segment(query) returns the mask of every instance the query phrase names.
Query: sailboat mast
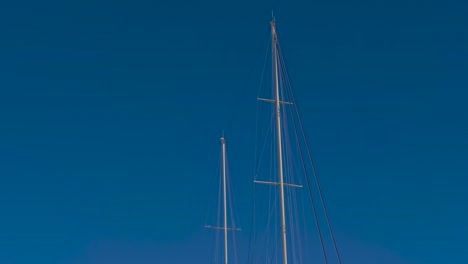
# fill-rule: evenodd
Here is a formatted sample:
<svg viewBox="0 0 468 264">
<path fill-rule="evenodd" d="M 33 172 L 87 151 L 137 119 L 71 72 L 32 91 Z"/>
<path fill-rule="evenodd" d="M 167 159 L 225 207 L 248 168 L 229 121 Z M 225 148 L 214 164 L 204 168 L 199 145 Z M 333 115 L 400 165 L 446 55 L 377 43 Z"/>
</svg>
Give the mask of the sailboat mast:
<svg viewBox="0 0 468 264">
<path fill-rule="evenodd" d="M 272 57 L 273 82 L 275 93 L 275 101 L 276 127 L 277 150 L 278 172 L 279 189 L 280 207 L 280 217 L 282 245 L 282 252 L 283 264 L 287 264 L 288 257 L 287 256 L 286 224 L 285 215 L 284 187 L 283 173 L 282 146 L 281 123 L 280 101 L 279 94 L 278 72 L 277 51 L 277 42 L 276 25 L 274 17 L 270 23 L 271 27 Z"/>
<path fill-rule="evenodd" d="M 222 167 L 223 187 L 223 201 L 224 207 L 223 205 L 224 211 L 224 263 L 227 264 L 228 262 L 228 240 L 227 233 L 228 229 L 227 224 L 227 208 L 226 203 L 227 205 L 226 184 L 226 164 L 225 145 L 225 141 L 224 136 L 219 140 L 221 140 L 222 150 Z"/>
</svg>

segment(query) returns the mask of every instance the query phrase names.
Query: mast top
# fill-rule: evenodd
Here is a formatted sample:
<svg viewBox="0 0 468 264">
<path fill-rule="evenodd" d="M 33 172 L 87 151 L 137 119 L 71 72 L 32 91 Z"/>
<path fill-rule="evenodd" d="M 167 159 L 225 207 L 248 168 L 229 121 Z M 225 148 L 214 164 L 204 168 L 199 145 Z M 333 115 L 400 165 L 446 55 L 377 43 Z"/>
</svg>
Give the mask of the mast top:
<svg viewBox="0 0 468 264">
<path fill-rule="evenodd" d="M 271 23 L 270 21 L 271 31 L 272 38 L 274 38 L 276 43 L 276 22 L 274 17 L 273 16 Z"/>
<path fill-rule="evenodd" d="M 276 32 L 276 20 L 274 15 L 273 8 L 272 11 L 271 9 L 272 19 L 270 23 L 272 32 Z"/>
</svg>

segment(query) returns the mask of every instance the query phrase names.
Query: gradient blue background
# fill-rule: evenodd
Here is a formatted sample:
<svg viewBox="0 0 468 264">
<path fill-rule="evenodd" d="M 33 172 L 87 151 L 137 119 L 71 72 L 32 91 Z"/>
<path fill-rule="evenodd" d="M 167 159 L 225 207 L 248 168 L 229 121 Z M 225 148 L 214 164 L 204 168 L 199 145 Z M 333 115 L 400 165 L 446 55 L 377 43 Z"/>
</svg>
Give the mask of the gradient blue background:
<svg viewBox="0 0 468 264">
<path fill-rule="evenodd" d="M 401 1 L 322 1 L 144 1 L 3 1 L 0 5 L 0 264 L 53 263 L 143 263 L 208 263 L 211 252 L 211 232 L 202 228 L 214 193 L 212 180 L 216 172 L 221 130 L 225 130 L 240 224 L 246 231 L 238 235 L 239 251 L 246 252 L 251 201 L 256 99 L 269 33 L 270 9 L 274 7 L 282 47 L 303 116 L 344 263 L 467 263 L 468 175 L 468 25 L 466 1 Z"/>
</svg>

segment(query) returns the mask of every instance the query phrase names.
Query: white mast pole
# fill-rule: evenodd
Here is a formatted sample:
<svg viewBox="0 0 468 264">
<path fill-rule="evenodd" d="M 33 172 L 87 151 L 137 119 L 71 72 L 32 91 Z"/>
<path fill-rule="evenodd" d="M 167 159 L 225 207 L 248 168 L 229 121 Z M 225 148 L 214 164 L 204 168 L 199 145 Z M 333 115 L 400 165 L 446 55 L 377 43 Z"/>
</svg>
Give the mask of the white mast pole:
<svg viewBox="0 0 468 264">
<path fill-rule="evenodd" d="M 279 189 L 280 207 L 280 216 L 282 244 L 282 252 L 283 264 L 288 264 L 287 250 L 286 229 L 284 193 L 283 171 L 282 156 L 282 147 L 281 126 L 280 103 L 279 93 L 278 74 L 277 51 L 277 38 L 275 21 L 274 17 L 270 24 L 271 26 L 272 52 L 273 81 L 275 92 L 275 99 L 276 125 L 277 150 L 278 172 Z"/>
<path fill-rule="evenodd" d="M 219 140 L 221 140 L 222 148 L 222 166 L 223 186 L 223 193 L 224 213 L 224 263 L 227 264 L 228 262 L 228 243 L 227 230 L 228 232 L 227 224 L 227 220 L 226 191 L 226 162 L 225 147 L 225 143 L 224 134 L 223 137 Z"/>
</svg>

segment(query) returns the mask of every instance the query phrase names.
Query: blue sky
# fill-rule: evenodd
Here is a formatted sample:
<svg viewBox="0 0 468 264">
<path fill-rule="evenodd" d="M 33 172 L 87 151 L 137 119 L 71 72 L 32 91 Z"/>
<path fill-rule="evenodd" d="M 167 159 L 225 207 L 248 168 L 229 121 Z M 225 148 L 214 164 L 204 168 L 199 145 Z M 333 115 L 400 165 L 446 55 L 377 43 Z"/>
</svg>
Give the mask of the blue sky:
<svg viewBox="0 0 468 264">
<path fill-rule="evenodd" d="M 250 218 L 251 182 L 253 178 L 256 100 L 268 38 L 271 9 L 275 9 L 280 41 L 311 144 L 329 211 L 345 263 L 468 263 L 465 251 L 467 245 L 468 127 L 468 98 L 467 4 L 462 1 L 255 1 L 130 1 L 17 1 L 0 4 L 0 263 L 16 264 L 37 263 L 206 263 L 211 255 L 210 232 L 202 228 L 214 193 L 212 181 L 216 173 L 221 129 L 226 133 L 233 190 L 237 200 L 240 225 L 248 228 Z M 244 251 L 248 235 L 242 232 L 238 235 L 239 249 Z"/>
</svg>

